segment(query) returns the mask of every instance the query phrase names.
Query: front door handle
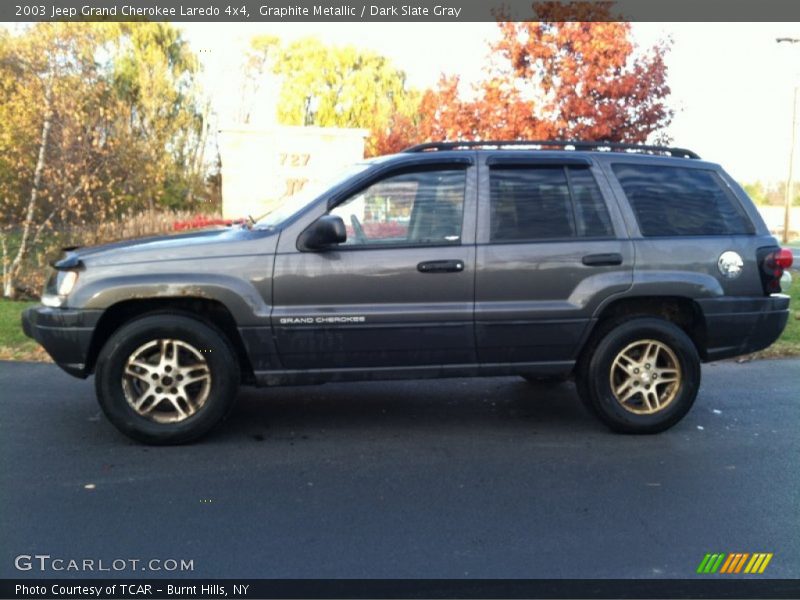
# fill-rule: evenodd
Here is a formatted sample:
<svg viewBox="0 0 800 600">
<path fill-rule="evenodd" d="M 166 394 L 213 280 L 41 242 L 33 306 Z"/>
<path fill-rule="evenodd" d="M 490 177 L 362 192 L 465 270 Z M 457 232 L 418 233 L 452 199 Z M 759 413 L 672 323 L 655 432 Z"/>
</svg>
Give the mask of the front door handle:
<svg viewBox="0 0 800 600">
<path fill-rule="evenodd" d="M 612 266 L 621 265 L 623 261 L 622 255 L 618 253 L 605 253 L 601 254 L 593 254 L 582 257 L 582 263 L 587 266 Z"/>
<path fill-rule="evenodd" d="M 420 262 L 417 266 L 417 270 L 422 273 L 433 273 L 456 272 L 460 272 L 464 270 L 464 263 L 460 260 L 437 260 L 433 261 Z"/>
</svg>

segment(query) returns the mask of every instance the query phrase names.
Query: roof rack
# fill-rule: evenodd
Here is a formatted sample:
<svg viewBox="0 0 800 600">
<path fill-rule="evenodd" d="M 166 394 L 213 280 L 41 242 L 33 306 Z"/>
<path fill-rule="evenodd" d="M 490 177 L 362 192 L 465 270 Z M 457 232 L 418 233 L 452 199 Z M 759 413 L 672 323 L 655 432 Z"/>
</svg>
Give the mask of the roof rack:
<svg viewBox="0 0 800 600">
<path fill-rule="evenodd" d="M 512 147 L 545 150 L 555 149 L 559 150 L 638 153 L 649 154 L 656 154 L 681 158 L 700 159 L 699 155 L 690 150 L 682 148 L 661 146 L 597 141 L 543 140 L 488 140 L 484 141 L 476 141 L 430 142 L 411 146 L 402 152 L 407 153 L 466 149 L 490 147 L 498 149 Z"/>
</svg>

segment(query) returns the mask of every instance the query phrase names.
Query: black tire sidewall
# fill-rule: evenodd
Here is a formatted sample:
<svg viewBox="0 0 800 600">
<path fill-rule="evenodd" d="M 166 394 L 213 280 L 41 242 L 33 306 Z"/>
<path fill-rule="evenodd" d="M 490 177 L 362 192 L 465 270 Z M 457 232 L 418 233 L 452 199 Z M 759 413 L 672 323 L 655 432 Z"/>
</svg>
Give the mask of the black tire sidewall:
<svg viewBox="0 0 800 600">
<path fill-rule="evenodd" d="M 653 433 L 665 430 L 681 420 L 691 408 L 696 398 L 701 378 L 700 360 L 693 342 L 683 330 L 670 322 L 655 318 L 640 318 L 626 321 L 609 331 L 596 347 L 590 359 L 583 388 L 589 395 L 588 399 L 598 417 L 614 430 L 629 433 Z M 635 414 L 624 408 L 616 399 L 611 389 L 610 376 L 611 365 L 619 352 L 629 344 L 642 339 L 653 339 L 668 345 L 677 357 L 682 375 L 682 383 L 677 395 L 666 408 L 653 414 Z"/>
<path fill-rule="evenodd" d="M 95 384 L 99 403 L 107 418 L 121 431 L 130 437 L 142 442 L 154 444 L 172 444 L 188 442 L 203 435 L 225 418 L 232 408 L 239 382 L 239 369 L 233 352 L 224 336 L 213 328 L 200 321 L 186 316 L 161 314 L 140 318 L 125 325 L 112 335 L 102 349 L 97 363 Z M 124 367 L 130 355 L 138 348 L 149 341 L 161 338 L 182 340 L 203 352 L 211 373 L 211 389 L 204 405 L 196 414 L 178 423 L 159 424 L 139 415 L 127 402 L 121 384 Z"/>
</svg>

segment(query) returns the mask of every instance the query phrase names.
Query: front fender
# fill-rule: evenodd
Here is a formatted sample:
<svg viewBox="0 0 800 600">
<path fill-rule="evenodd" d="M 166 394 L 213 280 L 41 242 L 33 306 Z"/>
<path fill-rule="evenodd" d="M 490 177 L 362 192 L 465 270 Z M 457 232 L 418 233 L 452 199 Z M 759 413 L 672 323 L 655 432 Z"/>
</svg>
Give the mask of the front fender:
<svg viewBox="0 0 800 600">
<path fill-rule="evenodd" d="M 104 310 L 120 302 L 134 300 L 174 298 L 199 298 L 218 301 L 226 307 L 240 327 L 264 325 L 269 323 L 270 309 L 256 287 L 249 281 L 236 277 L 220 274 L 196 273 L 170 273 L 138 274 L 98 277 L 87 282 L 74 291 L 69 301 L 70 305 L 88 309 Z"/>
</svg>

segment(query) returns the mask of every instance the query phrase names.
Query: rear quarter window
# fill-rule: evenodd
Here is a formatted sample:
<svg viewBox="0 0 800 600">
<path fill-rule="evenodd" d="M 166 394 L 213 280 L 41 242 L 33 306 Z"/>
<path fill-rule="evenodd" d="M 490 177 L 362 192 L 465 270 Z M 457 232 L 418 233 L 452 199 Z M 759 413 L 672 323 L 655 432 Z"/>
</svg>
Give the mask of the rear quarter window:
<svg viewBox="0 0 800 600">
<path fill-rule="evenodd" d="M 752 234 L 754 229 L 737 199 L 715 172 L 710 170 L 679 167 L 616 163 L 611 167 L 621 186 L 636 217 L 642 234 L 648 237 Z"/>
</svg>

